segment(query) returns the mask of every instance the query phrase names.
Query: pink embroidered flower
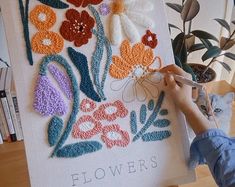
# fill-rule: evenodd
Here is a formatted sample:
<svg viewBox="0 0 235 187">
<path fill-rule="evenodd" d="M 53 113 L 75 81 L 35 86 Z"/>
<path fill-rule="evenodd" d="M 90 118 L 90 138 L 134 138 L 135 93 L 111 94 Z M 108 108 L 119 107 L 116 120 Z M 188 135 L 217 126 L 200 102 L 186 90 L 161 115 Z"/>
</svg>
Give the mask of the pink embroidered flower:
<svg viewBox="0 0 235 187">
<path fill-rule="evenodd" d="M 96 121 L 93 117 L 88 115 L 85 115 L 80 118 L 79 119 L 75 125 L 74 125 L 72 134 L 74 138 L 88 139 L 101 132 L 102 130 L 102 124 L 98 121 Z"/>
<path fill-rule="evenodd" d="M 94 113 L 93 115 L 95 119 L 100 120 L 114 121 L 115 120 L 119 117 L 122 118 L 126 117 L 128 113 L 128 111 L 125 107 L 121 101 L 116 101 L 113 103 L 109 103 L 101 105 Z"/>
<path fill-rule="evenodd" d="M 119 125 L 115 124 L 116 125 L 107 126 L 103 127 L 101 138 L 105 144 L 106 144 L 108 148 L 112 148 L 114 146 L 125 147 L 129 144 L 130 140 L 130 138 L 128 132 L 121 130 Z"/>
<path fill-rule="evenodd" d="M 87 11 L 83 10 L 80 14 L 77 10 L 73 9 L 69 9 L 66 13 L 66 19 L 67 17 L 68 21 L 63 21 L 62 25 L 60 29 L 60 32 L 64 39 L 70 41 L 70 42 L 74 41 L 74 45 L 77 47 L 79 47 L 83 45 L 88 43 L 89 39 L 92 37 L 92 33 L 91 31 L 95 24 L 95 20 L 89 15 Z"/>
<path fill-rule="evenodd" d="M 80 108 L 82 112 L 92 112 L 96 107 L 96 103 L 91 100 L 87 99 L 83 99 L 80 105 Z"/>
<path fill-rule="evenodd" d="M 67 0 L 67 2 L 71 3 L 77 7 L 83 6 L 82 7 L 84 8 L 88 6 L 89 4 L 96 5 L 97 5 L 103 1 L 104 0 Z"/>
</svg>

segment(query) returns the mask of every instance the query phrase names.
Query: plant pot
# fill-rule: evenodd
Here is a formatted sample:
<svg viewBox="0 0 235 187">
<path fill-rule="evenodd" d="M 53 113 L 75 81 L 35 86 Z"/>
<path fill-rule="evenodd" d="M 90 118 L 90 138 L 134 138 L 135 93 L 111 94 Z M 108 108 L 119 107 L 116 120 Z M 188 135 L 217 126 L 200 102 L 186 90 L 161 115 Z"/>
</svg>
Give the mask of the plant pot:
<svg viewBox="0 0 235 187">
<path fill-rule="evenodd" d="M 215 80 L 216 76 L 216 72 L 211 68 L 208 68 L 208 69 L 205 74 L 202 74 L 206 68 L 206 66 L 201 64 L 193 63 L 192 63 L 187 64 L 191 67 L 196 77 L 196 81 L 199 83 L 207 83 L 212 81 Z"/>
</svg>

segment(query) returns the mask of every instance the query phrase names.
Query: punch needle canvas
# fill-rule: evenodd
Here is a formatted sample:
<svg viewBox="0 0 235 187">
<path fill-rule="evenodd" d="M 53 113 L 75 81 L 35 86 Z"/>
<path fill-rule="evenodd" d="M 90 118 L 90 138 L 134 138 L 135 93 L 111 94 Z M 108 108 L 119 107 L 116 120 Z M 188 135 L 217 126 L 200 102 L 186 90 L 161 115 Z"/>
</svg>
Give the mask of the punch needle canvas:
<svg viewBox="0 0 235 187">
<path fill-rule="evenodd" d="M 194 172 L 189 170 L 187 166 L 187 160 L 189 156 L 189 146 L 185 126 L 185 120 L 176 108 L 168 95 L 162 88 L 163 81 L 158 72 L 162 67 L 173 63 L 173 57 L 164 8 L 163 0 L 18 0 L 7 2 L 2 0 L 0 5 L 3 13 L 9 45 L 9 49 L 15 75 L 21 113 L 30 177 L 32 186 L 63 187 L 67 186 L 92 187 L 125 187 L 129 186 L 144 187 L 160 187 L 194 180 Z"/>
</svg>

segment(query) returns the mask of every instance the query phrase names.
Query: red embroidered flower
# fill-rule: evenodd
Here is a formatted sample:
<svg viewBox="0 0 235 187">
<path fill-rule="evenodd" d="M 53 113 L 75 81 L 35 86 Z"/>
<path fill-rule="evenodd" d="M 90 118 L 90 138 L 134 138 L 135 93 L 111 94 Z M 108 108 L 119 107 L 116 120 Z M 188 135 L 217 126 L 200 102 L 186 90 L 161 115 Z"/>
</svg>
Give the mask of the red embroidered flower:
<svg viewBox="0 0 235 187">
<path fill-rule="evenodd" d="M 100 120 L 114 121 L 115 120 L 119 117 L 123 118 L 127 116 L 128 112 L 128 111 L 125 107 L 121 101 L 117 101 L 113 103 L 109 103 L 101 105 L 94 113 L 93 115 L 95 119 Z"/>
<path fill-rule="evenodd" d="M 69 20 L 63 22 L 60 28 L 60 32 L 64 39 L 65 39 L 71 42 L 74 41 L 74 45 L 77 47 L 79 47 L 83 45 L 88 43 L 88 40 L 92 37 L 92 33 L 91 30 L 94 26 L 95 24 L 95 20 L 89 15 L 87 11 L 84 10 L 80 13 L 74 9 L 69 9 L 66 13 L 66 18 Z"/>
<path fill-rule="evenodd" d="M 146 45 L 147 46 L 151 47 L 152 49 L 156 48 L 156 47 L 158 43 L 157 37 L 155 33 L 153 33 L 149 30 L 147 30 L 146 33 L 142 38 L 142 43 Z"/>
<path fill-rule="evenodd" d="M 106 144 L 108 148 L 112 148 L 114 146 L 125 147 L 129 144 L 130 140 L 129 134 L 125 131 L 121 130 L 119 125 L 115 124 L 116 125 L 107 126 L 103 127 L 101 138 L 105 144 Z"/>
<path fill-rule="evenodd" d="M 75 125 L 74 125 L 72 134 L 74 138 L 88 139 L 101 132 L 102 130 L 102 124 L 98 121 L 96 121 L 93 117 L 88 115 L 85 115 L 80 118 L 79 119 Z"/>
<path fill-rule="evenodd" d="M 91 100 L 87 99 L 83 99 L 80 105 L 80 108 L 82 112 L 89 112 L 93 111 L 96 107 L 96 103 Z"/>
<path fill-rule="evenodd" d="M 81 6 L 85 8 L 86 7 L 90 4 L 97 5 L 103 1 L 104 0 L 67 0 L 67 2 L 68 2 L 76 6 L 76 7 L 80 7 Z"/>
</svg>

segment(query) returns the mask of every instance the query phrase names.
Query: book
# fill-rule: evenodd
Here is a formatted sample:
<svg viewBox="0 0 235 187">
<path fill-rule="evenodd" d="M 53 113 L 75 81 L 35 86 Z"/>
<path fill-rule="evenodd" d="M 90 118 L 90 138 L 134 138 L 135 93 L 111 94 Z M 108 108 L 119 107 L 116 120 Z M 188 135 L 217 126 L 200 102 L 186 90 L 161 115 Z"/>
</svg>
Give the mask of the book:
<svg viewBox="0 0 235 187">
<path fill-rule="evenodd" d="M 2 132 L 3 140 L 10 142 L 11 141 L 10 138 L 10 134 L 8 128 L 7 122 L 4 114 L 3 108 L 1 102 L 0 103 L 0 115 L 1 123 L 0 125 L 2 130 L 1 130 Z"/>
<path fill-rule="evenodd" d="M 0 131 L 0 144 L 3 144 L 3 139 Z"/>
<path fill-rule="evenodd" d="M 19 130 L 20 135 L 23 141 L 23 133 L 21 121 L 19 108 L 18 105 L 17 97 L 15 92 L 12 92 L 12 98 L 14 106 L 16 116 L 18 124 Z"/>
</svg>

